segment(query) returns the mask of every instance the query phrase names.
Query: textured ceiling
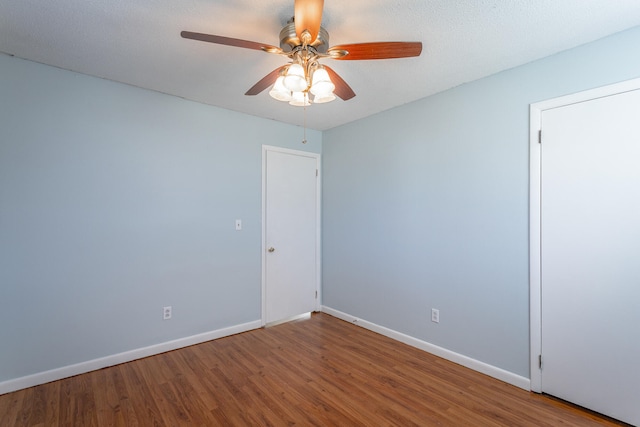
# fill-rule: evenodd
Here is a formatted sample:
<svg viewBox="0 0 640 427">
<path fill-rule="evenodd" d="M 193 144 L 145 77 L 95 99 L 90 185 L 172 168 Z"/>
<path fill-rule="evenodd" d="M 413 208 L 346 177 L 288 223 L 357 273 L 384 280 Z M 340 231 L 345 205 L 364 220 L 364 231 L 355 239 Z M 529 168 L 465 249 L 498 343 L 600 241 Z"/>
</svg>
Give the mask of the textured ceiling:
<svg viewBox="0 0 640 427">
<path fill-rule="evenodd" d="M 244 113 L 298 125 L 303 124 L 303 109 L 273 100 L 266 91 L 254 97 L 244 96 L 244 92 L 265 75 L 286 62 L 286 58 L 257 51 L 187 40 L 179 37 L 182 30 L 207 33 L 278 45 L 280 28 L 293 16 L 293 0 L 1 0 L 0 5 L 0 51 L 33 61 L 158 91 Z M 325 61 L 348 82 L 357 95 L 354 99 L 307 107 L 307 125 L 311 128 L 325 130 L 569 48 L 577 46 L 640 24 L 640 0 L 325 0 L 323 24 L 330 34 L 330 45 L 376 41 L 422 41 L 424 50 L 419 58 L 372 61 Z"/>
</svg>

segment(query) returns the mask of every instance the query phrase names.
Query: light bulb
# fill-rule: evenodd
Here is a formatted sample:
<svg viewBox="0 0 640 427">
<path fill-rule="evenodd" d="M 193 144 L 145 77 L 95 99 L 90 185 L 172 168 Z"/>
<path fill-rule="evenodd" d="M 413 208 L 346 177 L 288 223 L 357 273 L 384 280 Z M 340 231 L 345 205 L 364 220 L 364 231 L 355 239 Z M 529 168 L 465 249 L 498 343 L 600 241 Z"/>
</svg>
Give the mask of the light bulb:
<svg viewBox="0 0 640 427">
<path fill-rule="evenodd" d="M 307 89 L 307 82 L 305 77 L 305 73 L 303 68 L 300 64 L 294 63 L 288 69 L 283 81 L 285 87 L 292 92 L 301 92 Z"/>
<path fill-rule="evenodd" d="M 283 85 L 284 76 L 279 76 L 276 81 L 269 93 L 270 96 L 277 100 L 282 101 L 288 102 L 292 99 L 291 92 Z"/>
</svg>

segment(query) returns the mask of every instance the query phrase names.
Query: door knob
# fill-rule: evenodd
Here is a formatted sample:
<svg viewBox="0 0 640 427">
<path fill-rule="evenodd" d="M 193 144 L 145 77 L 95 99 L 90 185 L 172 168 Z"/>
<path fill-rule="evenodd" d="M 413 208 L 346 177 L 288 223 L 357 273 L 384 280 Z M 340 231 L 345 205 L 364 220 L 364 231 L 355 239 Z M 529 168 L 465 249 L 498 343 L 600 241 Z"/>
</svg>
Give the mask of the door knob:
<svg viewBox="0 0 640 427">
<path fill-rule="evenodd" d="M 269 247 L 268 250 L 268 252 L 274 252 L 275 250 L 275 248 L 273 247 Z"/>
</svg>

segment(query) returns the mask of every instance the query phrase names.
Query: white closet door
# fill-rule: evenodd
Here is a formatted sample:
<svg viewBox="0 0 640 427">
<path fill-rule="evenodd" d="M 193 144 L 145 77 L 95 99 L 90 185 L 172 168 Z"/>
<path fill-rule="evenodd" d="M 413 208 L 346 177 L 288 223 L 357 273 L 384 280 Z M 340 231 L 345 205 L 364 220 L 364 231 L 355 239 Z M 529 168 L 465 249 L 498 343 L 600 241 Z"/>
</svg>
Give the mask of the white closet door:
<svg viewBox="0 0 640 427">
<path fill-rule="evenodd" d="M 317 154 L 280 149 L 266 149 L 265 168 L 264 174 L 265 184 L 265 260 L 264 323 L 273 323 L 316 310 L 318 283 L 318 235 L 319 225 L 318 208 L 319 198 L 318 169 L 319 158 Z"/>
<path fill-rule="evenodd" d="M 541 378 L 542 391 L 624 421 L 640 426 L 640 89 L 543 111 L 542 117 L 541 186 L 542 373 Z"/>
</svg>

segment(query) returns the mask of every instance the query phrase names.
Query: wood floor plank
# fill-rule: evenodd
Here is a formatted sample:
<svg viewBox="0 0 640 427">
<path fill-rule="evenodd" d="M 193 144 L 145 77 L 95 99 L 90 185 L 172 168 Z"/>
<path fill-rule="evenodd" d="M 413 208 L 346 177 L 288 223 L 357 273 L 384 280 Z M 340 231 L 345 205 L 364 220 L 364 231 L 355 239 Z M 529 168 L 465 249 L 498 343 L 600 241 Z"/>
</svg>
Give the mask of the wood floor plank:
<svg viewBox="0 0 640 427">
<path fill-rule="evenodd" d="M 128 395 L 127 396 L 135 410 L 136 418 L 140 424 L 151 425 L 163 425 L 163 418 L 151 391 L 154 385 L 146 383 L 139 367 L 141 364 L 145 364 L 145 360 L 137 360 L 132 362 L 119 365 Z"/>
<path fill-rule="evenodd" d="M 30 425 L 30 421 L 31 409 L 33 407 L 33 411 L 37 413 L 38 408 L 31 405 L 34 405 L 33 397 L 34 393 L 34 388 L 29 388 L 31 389 L 24 390 L 20 400 L 21 402 L 17 412 L 15 415 L 15 422 L 14 420 L 16 426 L 26 426 Z"/>
<path fill-rule="evenodd" d="M 45 426 L 54 425 L 58 417 L 58 412 L 60 404 L 59 400 L 60 396 L 60 382 L 54 382 L 45 384 L 40 387 L 42 391 L 44 401 L 45 399 L 44 418 L 43 425 Z M 2 425 L 1 421 L 0 425 Z"/>
<path fill-rule="evenodd" d="M 72 378 L 74 384 L 71 389 L 75 390 L 72 399 L 74 402 L 74 410 L 72 414 L 73 424 L 76 425 L 80 425 L 89 427 L 98 425 L 97 421 L 96 402 L 94 393 L 95 389 L 91 387 L 92 380 L 92 376 L 88 375 L 79 375 Z"/>
<path fill-rule="evenodd" d="M 92 381 L 91 386 L 94 392 L 96 404 L 96 409 L 98 424 L 105 426 L 113 426 L 124 420 L 118 420 L 119 406 L 119 400 L 109 376 L 107 374 L 108 370 L 102 369 L 94 372 L 91 376 Z"/>
<path fill-rule="evenodd" d="M 140 425 L 136 413 L 136 409 L 129 397 L 130 393 L 125 382 L 121 369 L 121 365 L 105 368 L 106 374 L 108 377 L 108 384 L 112 388 L 108 391 L 116 394 L 118 403 L 114 408 L 114 416 L 119 420 L 121 420 L 125 423 L 120 425 L 135 426 Z"/>
<path fill-rule="evenodd" d="M 624 424 L 549 397 L 528 392 L 325 314 L 313 314 L 311 318 L 247 332 L 0 396 L 0 426 L 8 426 L 219 426 L 285 426 L 289 425 L 410 426 L 620 426 Z"/>
<path fill-rule="evenodd" d="M 21 407 L 24 394 L 25 390 L 21 390 L 0 396 L 0 426 L 12 426 L 16 424 L 16 417 L 18 412 Z"/>
</svg>

